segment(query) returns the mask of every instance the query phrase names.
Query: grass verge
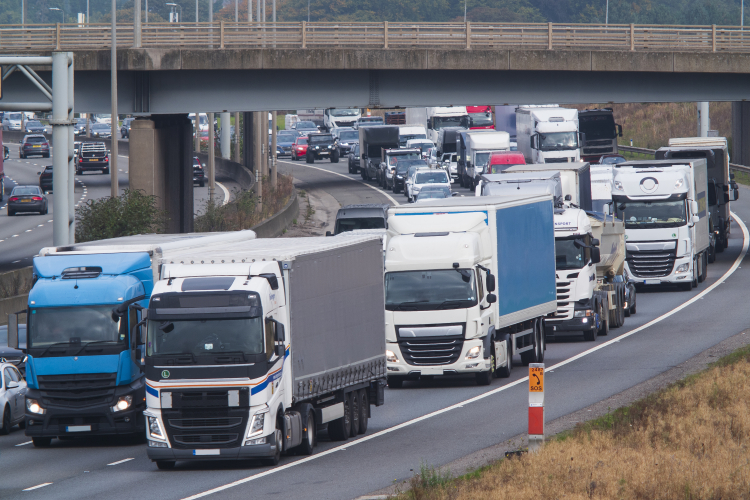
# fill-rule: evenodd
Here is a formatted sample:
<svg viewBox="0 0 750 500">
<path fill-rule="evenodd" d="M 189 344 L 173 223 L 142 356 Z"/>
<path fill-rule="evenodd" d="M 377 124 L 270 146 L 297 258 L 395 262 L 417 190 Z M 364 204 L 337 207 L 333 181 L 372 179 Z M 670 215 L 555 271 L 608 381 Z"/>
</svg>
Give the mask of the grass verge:
<svg viewBox="0 0 750 500">
<path fill-rule="evenodd" d="M 483 469 L 448 481 L 441 472 L 424 466 L 410 483 L 410 490 L 399 495 L 399 500 L 443 499 L 447 500 L 512 498 L 516 500 L 558 498 L 587 499 L 731 499 L 750 498 L 750 451 L 747 444 L 750 433 L 750 414 L 747 409 L 750 396 L 750 345 L 721 358 L 704 371 L 686 378 L 631 405 L 621 408 L 552 438 L 539 453 L 501 460 Z"/>
</svg>

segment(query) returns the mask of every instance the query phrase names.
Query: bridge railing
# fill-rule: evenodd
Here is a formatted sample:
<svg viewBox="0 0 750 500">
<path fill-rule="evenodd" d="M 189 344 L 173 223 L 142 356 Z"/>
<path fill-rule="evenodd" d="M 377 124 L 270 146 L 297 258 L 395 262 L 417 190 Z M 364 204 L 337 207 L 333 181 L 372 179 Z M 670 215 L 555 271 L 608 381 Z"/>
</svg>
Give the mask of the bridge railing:
<svg viewBox="0 0 750 500">
<path fill-rule="evenodd" d="M 294 22 L 276 23 L 218 22 L 194 23 L 145 23 L 140 26 L 142 47 L 165 48 L 361 48 L 405 49 L 416 48 L 578 50 L 675 51 L 696 52 L 750 52 L 750 30 L 735 26 L 613 25 L 539 23 L 517 24 L 487 23 L 318 23 Z M 17 51 L 103 49 L 109 48 L 111 43 L 111 28 L 109 24 L 64 24 L 28 25 L 0 25 L 0 52 Z M 117 30 L 117 44 L 124 48 L 132 47 L 136 39 L 134 24 L 119 24 Z"/>
</svg>

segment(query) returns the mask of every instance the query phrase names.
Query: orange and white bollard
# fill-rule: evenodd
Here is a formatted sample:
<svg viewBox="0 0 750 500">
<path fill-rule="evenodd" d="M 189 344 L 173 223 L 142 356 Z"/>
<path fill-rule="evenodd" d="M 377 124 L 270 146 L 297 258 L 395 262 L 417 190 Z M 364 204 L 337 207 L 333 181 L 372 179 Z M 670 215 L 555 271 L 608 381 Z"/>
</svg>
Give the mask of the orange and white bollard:
<svg viewBox="0 0 750 500">
<path fill-rule="evenodd" d="M 529 452 L 536 452 L 544 445 L 544 363 L 531 363 L 529 366 L 529 409 L 528 426 Z"/>
</svg>

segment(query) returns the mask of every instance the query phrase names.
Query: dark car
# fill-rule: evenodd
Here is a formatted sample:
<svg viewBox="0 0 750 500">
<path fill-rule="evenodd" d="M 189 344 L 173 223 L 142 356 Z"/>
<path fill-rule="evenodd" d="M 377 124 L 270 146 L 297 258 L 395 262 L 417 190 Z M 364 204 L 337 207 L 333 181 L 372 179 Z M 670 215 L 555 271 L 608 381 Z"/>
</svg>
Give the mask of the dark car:
<svg viewBox="0 0 750 500">
<path fill-rule="evenodd" d="M 44 135 L 27 135 L 20 141 L 21 145 L 19 151 L 19 157 L 24 159 L 30 156 L 38 155 L 46 158 L 50 158 L 50 144 Z"/>
<path fill-rule="evenodd" d="M 420 191 L 415 201 L 418 202 L 431 199 L 437 199 L 450 198 L 452 195 L 450 188 L 443 186 L 424 186 Z"/>
<path fill-rule="evenodd" d="M 40 187 L 34 186 L 16 186 L 12 191 L 8 200 L 7 207 L 7 212 L 8 216 L 13 216 L 18 212 L 37 212 L 43 215 L 48 214 L 48 201 Z"/>
<path fill-rule="evenodd" d="M 617 154 L 608 154 L 606 155 L 602 155 L 599 160 L 597 164 L 605 165 L 609 165 L 623 163 L 627 162 L 627 159 L 621 155 Z"/>
<path fill-rule="evenodd" d="M 82 175 L 84 171 L 91 170 L 97 170 L 104 174 L 109 174 L 109 152 L 103 142 L 83 142 L 80 147 L 75 164 L 76 164 L 76 175 Z"/>
<path fill-rule="evenodd" d="M 306 153 L 306 163 L 312 163 L 316 160 L 327 158 L 330 158 L 331 163 L 338 163 L 339 159 L 338 143 L 332 134 L 328 133 L 313 133 L 307 135 L 308 145 Z"/>
<path fill-rule="evenodd" d="M 39 177 L 39 185 L 43 193 L 48 193 L 52 191 L 53 187 L 53 165 L 45 166 L 43 171 L 38 173 Z"/>
<path fill-rule="evenodd" d="M 326 232 L 327 236 L 337 235 L 344 232 L 363 229 L 387 229 L 387 215 L 390 205 L 386 204 L 359 204 L 345 206 L 339 209 L 336 218 L 334 233 Z"/>
<path fill-rule="evenodd" d="M 632 314 L 636 314 L 636 292 L 635 281 L 622 275 L 615 275 L 613 282 L 625 282 L 625 291 L 624 312 L 626 317 L 628 317 Z"/>
<path fill-rule="evenodd" d="M 354 130 L 344 130 L 339 133 L 338 136 L 339 156 L 343 156 L 347 155 L 350 151 L 353 146 L 359 142 L 359 135 L 358 131 Z"/>
<path fill-rule="evenodd" d="M 301 121 L 292 125 L 292 129 L 296 131 L 302 135 L 306 135 L 312 132 L 318 132 L 319 128 L 314 122 L 310 121 Z"/>
<path fill-rule="evenodd" d="M 360 167 L 360 147 L 358 142 L 351 150 L 348 156 L 348 169 L 349 173 L 356 174 Z"/>
<path fill-rule="evenodd" d="M 45 134 L 46 130 L 45 126 L 41 124 L 41 122 L 37 120 L 28 120 L 25 125 L 25 129 L 26 133 L 38 133 Z"/>
<path fill-rule="evenodd" d="M 86 133 L 86 125 L 87 119 L 85 118 L 74 118 L 75 122 L 73 126 L 74 128 L 74 134 L 77 135 L 82 135 Z"/>
<path fill-rule="evenodd" d="M 27 357 L 24 351 L 26 348 L 26 325 L 22 323 L 18 323 L 18 349 L 10 347 L 8 347 L 8 326 L 6 325 L 0 326 L 0 360 L 4 359 L 8 362 L 14 364 L 22 374 L 25 374 L 26 357 Z"/>
<path fill-rule="evenodd" d="M 299 136 L 297 132 L 293 131 L 283 131 L 277 133 L 277 156 L 291 156 L 292 152 L 292 147 L 297 137 Z"/>
<path fill-rule="evenodd" d="M 197 157 L 193 157 L 193 183 L 198 182 L 200 187 L 204 187 L 205 183 L 205 165 L 201 163 L 200 159 Z"/>
<path fill-rule="evenodd" d="M 409 167 L 413 166 L 424 167 L 429 167 L 426 161 L 421 159 L 403 159 L 397 161 L 395 168 L 395 174 L 391 176 L 390 186 L 386 186 L 386 190 L 390 187 L 394 193 L 398 193 L 404 189 Z"/>
<path fill-rule="evenodd" d="M 102 138 L 111 138 L 111 125 L 104 123 L 94 123 L 90 128 L 92 136 Z"/>
<path fill-rule="evenodd" d="M 136 119 L 131 117 L 132 118 L 124 118 L 120 129 L 120 133 L 122 138 L 129 138 L 129 134 L 131 127 L 131 123 Z"/>
</svg>

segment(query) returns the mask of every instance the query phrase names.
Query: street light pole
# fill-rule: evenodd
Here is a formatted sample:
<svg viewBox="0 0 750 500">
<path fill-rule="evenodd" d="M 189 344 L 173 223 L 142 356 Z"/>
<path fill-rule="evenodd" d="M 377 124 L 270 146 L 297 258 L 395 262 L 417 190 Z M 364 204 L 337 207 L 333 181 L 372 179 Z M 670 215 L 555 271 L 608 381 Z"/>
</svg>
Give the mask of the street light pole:
<svg viewBox="0 0 750 500">
<path fill-rule="evenodd" d="M 56 11 L 60 11 L 62 14 L 62 22 L 64 25 L 64 11 L 63 9 L 54 7 L 55 8 L 49 8 L 49 10 Z"/>
<path fill-rule="evenodd" d="M 309 24 L 310 20 L 310 0 L 308 0 L 308 17 L 307 21 Z"/>
<path fill-rule="evenodd" d="M 111 144 L 109 165 L 111 182 L 111 198 L 119 197 L 119 188 L 117 163 L 118 157 L 118 142 L 117 138 L 118 120 L 117 110 L 118 106 L 117 101 L 117 69 L 116 36 L 116 0 L 112 0 L 111 5 L 111 136 L 110 140 Z"/>
<path fill-rule="evenodd" d="M 605 21 L 605 25 L 608 25 L 608 8 L 609 0 L 606 0 L 606 6 Z"/>
</svg>

